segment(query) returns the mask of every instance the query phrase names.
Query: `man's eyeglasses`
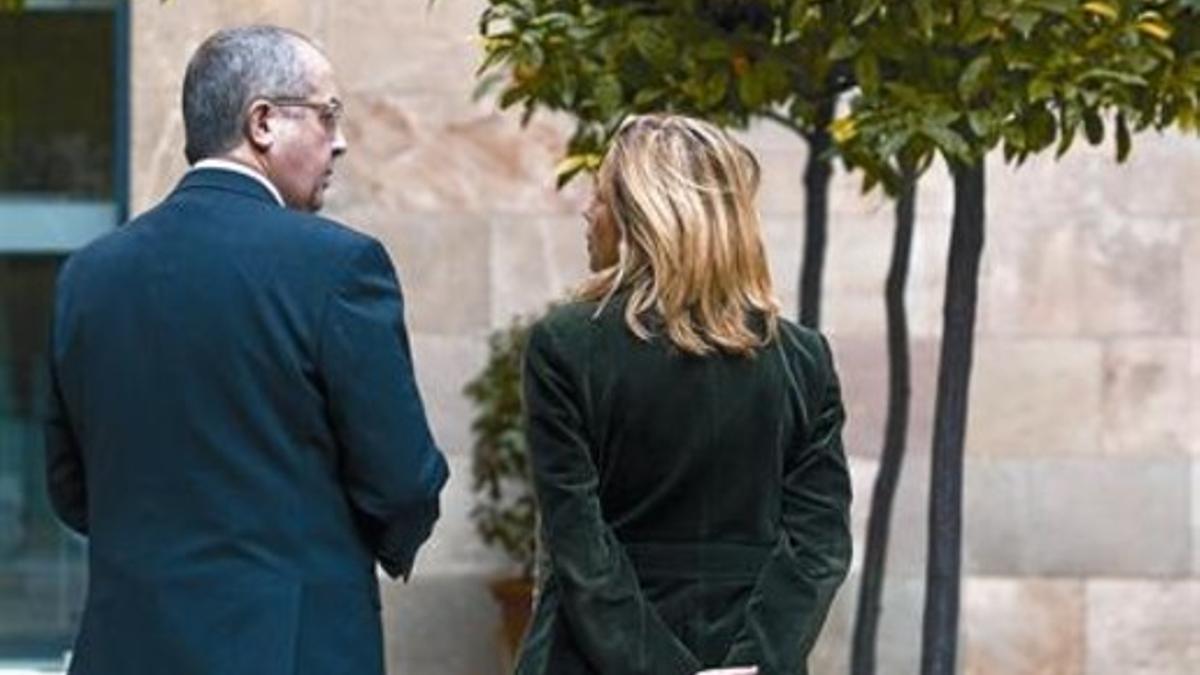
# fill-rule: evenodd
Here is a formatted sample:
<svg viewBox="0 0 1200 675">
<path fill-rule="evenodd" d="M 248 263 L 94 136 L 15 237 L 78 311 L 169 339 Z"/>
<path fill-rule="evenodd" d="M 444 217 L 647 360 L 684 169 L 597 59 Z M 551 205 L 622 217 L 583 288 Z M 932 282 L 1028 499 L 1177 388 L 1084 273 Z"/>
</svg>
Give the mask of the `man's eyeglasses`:
<svg viewBox="0 0 1200 675">
<path fill-rule="evenodd" d="M 274 105 L 280 107 L 299 107 L 311 109 L 316 111 L 319 119 L 326 129 L 331 131 L 338 126 L 343 116 L 344 108 L 342 102 L 336 99 L 328 102 L 312 101 L 299 98 L 288 98 L 271 98 L 267 100 Z"/>
</svg>

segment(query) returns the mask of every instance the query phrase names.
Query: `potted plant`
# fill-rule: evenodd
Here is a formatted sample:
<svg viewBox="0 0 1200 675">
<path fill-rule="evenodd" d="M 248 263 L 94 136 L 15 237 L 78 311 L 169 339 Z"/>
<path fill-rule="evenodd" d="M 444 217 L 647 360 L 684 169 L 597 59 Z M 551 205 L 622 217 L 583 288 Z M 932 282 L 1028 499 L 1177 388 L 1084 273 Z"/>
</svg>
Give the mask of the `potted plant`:
<svg viewBox="0 0 1200 675">
<path fill-rule="evenodd" d="M 470 515 L 485 544 L 500 549 L 513 563 L 513 573 L 494 579 L 489 587 L 501 610 L 501 649 L 507 672 L 529 621 L 531 612 L 535 552 L 536 510 L 531 481 L 528 452 L 522 425 L 521 364 L 531 321 L 517 316 L 508 327 L 493 332 L 489 338 L 489 357 L 485 366 L 464 388 L 465 395 L 475 404 L 475 414 L 471 426 L 474 438 L 472 454 L 473 492 L 477 500 Z"/>
</svg>

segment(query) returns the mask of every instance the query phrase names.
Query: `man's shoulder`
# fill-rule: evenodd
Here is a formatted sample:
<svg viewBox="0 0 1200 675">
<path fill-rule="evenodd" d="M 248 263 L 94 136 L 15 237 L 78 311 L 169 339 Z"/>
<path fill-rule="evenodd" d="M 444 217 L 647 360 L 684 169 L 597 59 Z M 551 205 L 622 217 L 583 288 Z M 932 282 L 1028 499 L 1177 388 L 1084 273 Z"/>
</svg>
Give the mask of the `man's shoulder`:
<svg viewBox="0 0 1200 675">
<path fill-rule="evenodd" d="M 281 217 L 288 221 L 286 231 L 294 237 L 311 241 L 313 244 L 326 246 L 348 251 L 355 251 L 372 247 L 378 243 L 377 239 L 371 235 L 324 216 L 285 209 L 278 209 Z"/>
</svg>

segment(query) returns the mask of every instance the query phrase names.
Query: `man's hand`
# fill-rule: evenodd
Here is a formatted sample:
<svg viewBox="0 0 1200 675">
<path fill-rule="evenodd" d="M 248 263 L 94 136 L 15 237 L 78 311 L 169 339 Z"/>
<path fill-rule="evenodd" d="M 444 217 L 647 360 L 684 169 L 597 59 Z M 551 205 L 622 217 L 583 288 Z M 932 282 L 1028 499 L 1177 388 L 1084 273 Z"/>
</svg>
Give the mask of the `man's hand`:
<svg viewBox="0 0 1200 675">
<path fill-rule="evenodd" d="M 757 666 L 745 666 L 743 667 L 708 669 L 700 671 L 695 675 L 757 675 L 758 671 Z"/>
</svg>

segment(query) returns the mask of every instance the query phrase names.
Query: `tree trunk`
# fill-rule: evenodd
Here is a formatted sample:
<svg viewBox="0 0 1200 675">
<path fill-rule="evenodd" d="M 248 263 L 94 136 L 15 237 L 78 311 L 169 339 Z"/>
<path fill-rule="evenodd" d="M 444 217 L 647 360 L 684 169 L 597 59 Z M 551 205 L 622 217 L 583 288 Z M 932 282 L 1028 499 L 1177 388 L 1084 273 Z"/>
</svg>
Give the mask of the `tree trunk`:
<svg viewBox="0 0 1200 675">
<path fill-rule="evenodd" d="M 953 675 L 956 665 L 961 564 L 961 527 L 964 437 L 966 429 L 979 269 L 984 240 L 985 212 L 985 162 L 981 158 L 976 165 L 952 163 L 954 186 L 954 211 L 948 265 L 935 413 L 929 507 L 929 533 L 921 667 L 922 675 Z"/>
<path fill-rule="evenodd" d="M 911 386 L 909 338 L 904 297 L 908 275 L 915 216 L 916 179 L 913 167 L 905 165 L 902 169 L 902 183 L 895 207 L 896 224 L 891 262 L 885 289 L 889 370 L 889 387 L 884 442 L 869 513 L 864 560 L 851 655 L 851 675 L 874 675 L 878 627 L 894 496 L 902 469 L 908 428 Z"/>
<path fill-rule="evenodd" d="M 805 240 L 799 292 L 799 319 L 801 324 L 813 328 L 820 327 L 820 306 L 827 233 L 829 187 L 832 175 L 832 163 L 827 155 L 833 142 L 828 128 L 833 119 L 835 100 L 831 98 L 819 104 L 812 132 L 804 134 L 810 148 L 804 174 L 805 196 Z"/>
</svg>

